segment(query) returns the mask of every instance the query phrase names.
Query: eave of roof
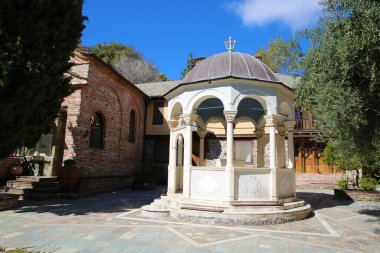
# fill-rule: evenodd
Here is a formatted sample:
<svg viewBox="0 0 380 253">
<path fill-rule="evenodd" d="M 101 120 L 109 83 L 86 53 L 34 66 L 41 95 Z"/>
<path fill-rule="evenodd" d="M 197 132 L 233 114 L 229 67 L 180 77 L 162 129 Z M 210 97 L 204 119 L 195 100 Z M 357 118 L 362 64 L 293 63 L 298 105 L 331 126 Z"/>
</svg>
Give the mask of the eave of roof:
<svg viewBox="0 0 380 253">
<path fill-rule="evenodd" d="M 162 96 L 166 96 L 178 88 L 183 87 L 181 86 L 186 86 L 199 83 L 203 83 L 207 82 L 210 83 L 214 81 L 216 81 L 228 79 L 245 80 L 256 81 L 273 84 L 278 84 L 292 92 L 294 92 L 292 88 L 289 87 L 283 83 L 279 81 L 280 82 L 269 81 L 252 78 L 246 78 L 230 76 L 226 76 L 228 77 L 215 78 L 217 79 L 209 80 L 202 80 L 194 82 L 186 83 L 179 83 L 179 85 L 170 90 Z"/>
</svg>

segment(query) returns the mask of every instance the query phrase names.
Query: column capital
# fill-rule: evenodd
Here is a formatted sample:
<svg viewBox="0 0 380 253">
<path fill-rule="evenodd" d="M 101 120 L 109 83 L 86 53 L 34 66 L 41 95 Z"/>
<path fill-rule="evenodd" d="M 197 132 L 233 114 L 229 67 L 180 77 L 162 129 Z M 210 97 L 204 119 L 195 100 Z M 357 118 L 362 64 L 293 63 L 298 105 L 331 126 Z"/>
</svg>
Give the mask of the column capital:
<svg viewBox="0 0 380 253">
<path fill-rule="evenodd" d="M 276 125 L 280 125 L 278 124 L 283 120 L 284 116 L 279 115 L 275 114 L 270 114 L 272 115 L 265 115 L 264 118 L 266 121 L 266 125 L 264 126 L 271 127 L 275 127 Z"/>
<path fill-rule="evenodd" d="M 265 131 L 262 129 L 256 129 L 254 133 L 255 133 L 257 139 L 263 138 L 261 137 L 264 135 Z"/>
<path fill-rule="evenodd" d="M 197 115 L 192 113 L 190 114 L 186 114 L 181 116 L 181 118 L 185 123 L 187 125 L 191 125 L 195 122 L 197 117 L 199 116 Z"/>
<path fill-rule="evenodd" d="M 168 125 L 170 129 L 171 130 L 172 130 L 176 127 L 178 126 L 178 120 L 167 120 Z"/>
<path fill-rule="evenodd" d="M 290 120 L 289 121 L 285 121 L 283 122 L 288 132 L 293 131 L 294 129 L 294 127 L 296 123 L 296 121 Z"/>
<path fill-rule="evenodd" d="M 226 111 L 225 109 L 224 113 L 226 120 L 227 123 L 233 123 L 235 119 L 236 114 L 237 116 L 237 111 Z"/>
<path fill-rule="evenodd" d="M 196 132 L 199 134 L 197 135 L 201 138 L 199 139 L 204 139 L 208 132 L 205 130 L 200 130 Z"/>
<path fill-rule="evenodd" d="M 279 135 L 281 136 L 285 136 L 286 134 L 286 130 L 287 130 L 285 126 L 283 125 L 278 125 L 276 128 L 278 132 Z"/>
</svg>

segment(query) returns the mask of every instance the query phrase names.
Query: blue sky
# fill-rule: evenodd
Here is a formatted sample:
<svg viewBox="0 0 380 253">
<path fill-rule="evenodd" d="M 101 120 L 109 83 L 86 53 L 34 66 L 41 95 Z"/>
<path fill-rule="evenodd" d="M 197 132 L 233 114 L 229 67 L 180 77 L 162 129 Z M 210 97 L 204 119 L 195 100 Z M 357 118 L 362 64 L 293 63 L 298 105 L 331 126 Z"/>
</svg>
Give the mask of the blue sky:
<svg viewBox="0 0 380 253">
<path fill-rule="evenodd" d="M 150 61 L 163 73 L 172 79 L 180 79 L 182 71 L 186 65 L 187 56 L 191 52 L 197 57 L 207 57 L 226 50 L 224 42 L 230 36 L 237 41 L 235 51 L 253 54 L 258 48 L 267 46 L 269 40 L 278 36 L 286 37 L 298 30 L 314 24 L 321 9 L 318 4 L 319 0 L 178 0 L 84 0 L 83 12 L 89 20 L 83 33 L 82 42 L 85 46 L 92 46 L 99 42 L 117 42 L 132 46 L 142 53 L 146 59 Z"/>
</svg>

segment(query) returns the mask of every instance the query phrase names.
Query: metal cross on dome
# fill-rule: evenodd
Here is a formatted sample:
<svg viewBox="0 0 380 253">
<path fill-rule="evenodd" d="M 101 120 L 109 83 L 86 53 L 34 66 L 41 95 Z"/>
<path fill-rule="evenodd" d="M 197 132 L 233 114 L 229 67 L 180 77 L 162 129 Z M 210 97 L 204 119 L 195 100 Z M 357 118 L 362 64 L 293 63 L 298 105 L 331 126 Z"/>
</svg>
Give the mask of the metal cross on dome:
<svg viewBox="0 0 380 253">
<path fill-rule="evenodd" d="M 228 52 L 232 52 L 232 50 L 233 50 L 236 43 L 236 40 L 232 40 L 232 37 L 229 37 L 229 40 L 224 42 L 224 44 L 225 44 L 228 51 Z"/>
</svg>

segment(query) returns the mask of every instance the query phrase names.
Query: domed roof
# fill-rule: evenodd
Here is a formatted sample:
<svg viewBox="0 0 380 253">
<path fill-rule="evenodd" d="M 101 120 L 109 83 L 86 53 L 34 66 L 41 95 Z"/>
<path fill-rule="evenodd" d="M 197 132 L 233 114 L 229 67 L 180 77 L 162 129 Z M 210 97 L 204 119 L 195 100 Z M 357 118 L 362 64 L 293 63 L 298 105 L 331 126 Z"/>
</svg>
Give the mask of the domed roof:
<svg viewBox="0 0 380 253">
<path fill-rule="evenodd" d="M 205 59 L 200 62 L 192 69 L 187 74 L 181 82 L 182 83 L 192 83 L 196 82 L 214 80 L 228 77 L 232 77 L 273 82 L 280 82 L 280 81 L 271 69 L 265 64 L 253 56 L 244 53 L 236 52 L 224 52 L 222 53 L 216 54 Z"/>
</svg>

